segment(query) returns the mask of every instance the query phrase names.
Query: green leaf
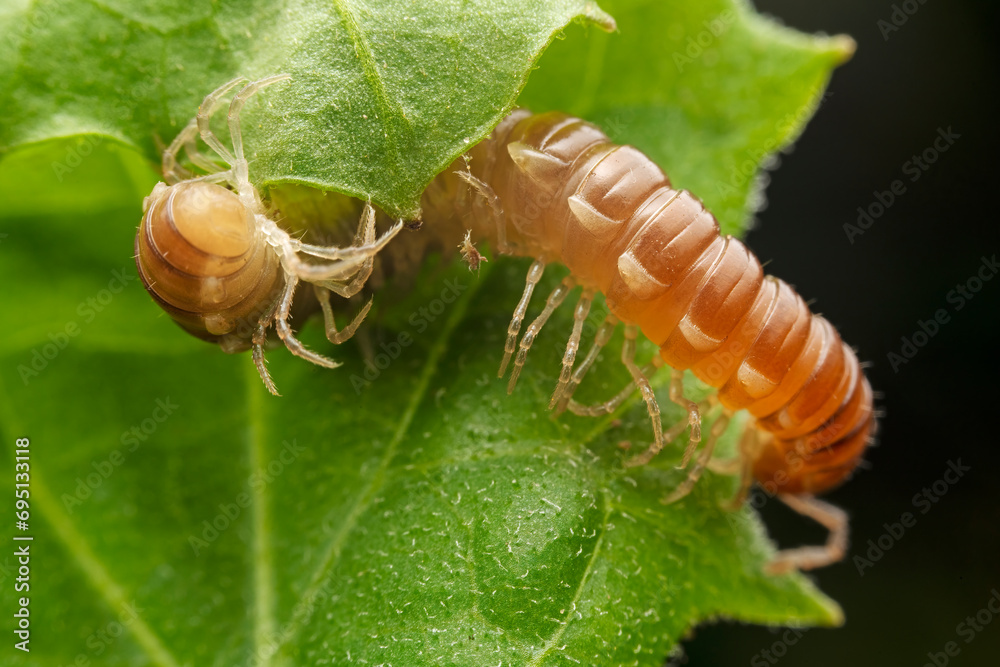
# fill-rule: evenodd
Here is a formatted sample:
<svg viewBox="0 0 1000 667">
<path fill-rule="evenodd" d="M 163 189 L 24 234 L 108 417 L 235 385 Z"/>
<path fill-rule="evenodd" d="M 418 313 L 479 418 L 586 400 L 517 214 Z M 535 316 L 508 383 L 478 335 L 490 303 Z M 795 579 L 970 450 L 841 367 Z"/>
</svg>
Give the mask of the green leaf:
<svg viewBox="0 0 1000 667">
<path fill-rule="evenodd" d="M 482 137 L 510 110 L 530 68 L 555 33 L 573 19 L 589 19 L 611 26 L 609 17 L 588 0 L 558 0 L 541 4 L 517 0 L 454 0 L 414 5 L 391 2 L 374 3 L 247 0 L 199 1 L 182 4 L 160 1 L 109 0 L 99 3 L 50 0 L 4 2 L 0 16 L 0 153 L 23 144 L 92 132 L 140 149 L 152 162 L 159 162 L 157 141 L 168 143 L 195 113 L 204 95 L 236 76 L 257 78 L 285 71 L 294 80 L 261 94 L 267 104 L 250 103 L 244 113 L 254 119 L 248 128 L 247 151 L 256 183 L 294 182 L 368 198 L 396 215 L 415 215 L 419 195 L 433 176 Z"/>
<path fill-rule="evenodd" d="M 38 628 L 64 628 L 61 641 L 39 637 L 38 652 L 16 664 L 68 664 L 79 654 L 92 657 L 124 613 L 129 631 L 109 644 L 100 664 L 242 664 L 277 641 L 291 665 L 354 660 L 408 664 L 551 664 L 568 655 L 584 662 L 596 654 L 656 666 L 693 621 L 723 615 L 761 622 L 835 623 L 839 611 L 800 577 L 768 578 L 759 569 L 772 552 L 752 514 L 727 514 L 717 505 L 735 490 L 731 479 L 705 479 L 686 501 L 662 507 L 657 500 L 682 479 L 669 455 L 646 470 L 623 472 L 619 441 L 646 442 L 649 427 L 643 406 L 634 405 L 619 416 L 622 426 L 568 416 L 553 422 L 543 410 L 559 359 L 569 313 L 562 313 L 536 345 L 516 393 L 508 398 L 495 373 L 507 316 L 497 305 L 512 306 L 524 262 L 489 263 L 478 278 L 460 266 L 430 267 L 374 338 L 376 373 L 348 349 L 334 351 L 346 366 L 327 372 L 277 351 L 269 355 L 284 398 L 267 396 L 246 356 L 230 357 L 178 333 L 133 282 L 88 323 L 88 299 L 98 303 L 119 263 L 111 252 L 85 268 L 23 263 L 23 283 L 62 278 L 64 301 L 52 304 L 56 321 L 27 348 L 4 340 L 1 403 L 4 441 L 32 437 L 33 547 L 39 550 L 31 609 Z M 5 219 L 4 252 L 27 257 L 56 228 L 80 244 L 103 221 L 109 246 L 127 248 L 135 208 L 92 216 Z M 16 368 L 31 365 L 35 350 L 46 357 L 69 321 L 79 325 L 79 334 L 24 385 Z M 626 382 L 612 357 L 598 369 L 584 397 L 604 396 Z M 137 319 L 159 324 L 132 335 L 130 323 Z M 14 604 L 10 586 L 3 588 L 5 609 Z M 681 415 L 667 406 L 668 424 Z M 320 346 L 314 326 L 307 342 Z"/>
<path fill-rule="evenodd" d="M 297 45 L 283 9 L 151 9 L 134 21 L 90 3 L 41 3 L 51 18 L 18 49 L 26 54 L 13 77 L 21 98 L 0 122 L 2 143 L 22 146 L 0 163 L 0 281 L 5 287 L 0 331 L 0 433 L 5 470 L 13 471 L 14 438 L 31 437 L 31 601 L 32 653 L 8 652 L 11 665 L 62 665 L 82 658 L 101 665 L 358 664 L 453 665 L 660 664 L 694 624 L 721 617 L 768 624 L 836 624 L 840 609 L 800 575 L 769 578 L 760 570 L 774 552 L 753 510 L 722 510 L 736 481 L 708 473 L 687 499 L 667 506 L 658 501 L 684 478 L 674 467 L 685 439 L 645 468 L 624 470 L 622 442 L 645 447 L 650 428 L 643 404 L 633 400 L 609 419 L 550 418 L 546 410 L 573 314 L 567 304 L 536 341 L 516 392 L 510 397 L 496 375 L 506 326 L 524 281 L 525 260 L 491 260 L 478 276 L 453 263 L 428 258 L 413 287 L 390 283 L 378 296 L 365 345 L 330 349 L 315 322 L 301 332 L 306 343 L 345 362 L 334 371 L 313 367 L 278 348 L 268 355 L 283 398 L 267 395 L 246 355 L 229 356 L 184 334 L 160 313 L 136 281 L 130 253 L 142 199 L 158 178 L 148 167 L 151 133 L 169 138 L 207 91 L 253 60 L 248 75 L 267 74 L 298 60 L 317 63 L 313 78 L 356 64 L 354 55 L 339 61 L 319 22 Z M 712 186 L 749 152 L 780 145 L 798 133 L 834 63 L 844 56 L 843 41 L 802 37 L 754 18 L 738 4 L 611 3 L 622 31 L 610 35 L 575 27 L 542 60 L 523 101 L 537 110 L 563 104 L 653 154 L 678 183 L 706 197 L 732 231 L 741 223 L 750 181 L 723 197 Z M 157 68 L 187 44 L 185 66 L 157 84 L 165 95 L 130 123 L 87 127 L 102 115 L 107 92 L 135 82 L 146 38 L 159 40 Z M 603 401 L 627 383 L 615 340 L 579 391 L 584 402 Z M 680 72 L 662 35 L 680 48 L 726 7 L 738 18 Z M 241 50 L 213 53 L 214 12 L 253 27 Z M 486 131 L 505 103 L 482 110 L 472 100 L 494 94 L 475 85 L 451 121 Z M 264 141 L 275 160 L 314 148 L 308 134 L 274 125 Z M 0 605 L 16 609 L 15 558 L 0 555 Z M 58 26 L 75 21 L 61 40 L 95 56 L 41 58 Z M 313 161 L 295 159 L 316 183 L 352 192 Z M 288 92 L 275 89 L 262 97 L 289 114 Z M 252 169 L 262 182 L 272 180 L 263 147 Z M 97 18 L 111 16 L 132 36 L 123 42 Z M 459 145 L 425 151 L 440 168 Z M 420 183 L 384 177 L 411 200 Z M 666 426 L 684 417 L 660 392 Z M 271 61 L 247 49 L 276 40 Z M 728 429 L 720 456 L 732 451 L 739 424 Z M 604 309 L 599 300 L 584 335 L 591 337 Z M 525 56 L 512 84 L 510 100 L 532 60 Z M 554 270 L 538 290 L 543 294 L 561 278 Z M 13 474 L 2 480 L 4 497 L 13 498 Z M 687 389 L 697 399 L 708 390 L 692 380 Z M 248 111 L 268 125 L 266 105 Z M 477 19 L 493 26 L 492 6 Z M 475 50 L 491 63 L 492 45 Z M 329 88 L 310 103 L 335 99 Z"/>
</svg>

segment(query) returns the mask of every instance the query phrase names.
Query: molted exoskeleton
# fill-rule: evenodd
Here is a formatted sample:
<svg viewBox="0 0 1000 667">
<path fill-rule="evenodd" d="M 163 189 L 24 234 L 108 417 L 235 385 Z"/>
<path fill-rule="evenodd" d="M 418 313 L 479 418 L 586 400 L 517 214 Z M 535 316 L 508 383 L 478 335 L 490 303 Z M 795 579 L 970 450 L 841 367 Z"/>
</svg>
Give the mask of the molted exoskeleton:
<svg viewBox="0 0 1000 667">
<path fill-rule="evenodd" d="M 289 79 L 288 75 L 277 75 L 246 84 L 229 104 L 228 123 L 233 149 L 226 148 L 211 129 L 210 120 L 228 92 L 247 80 L 237 77 L 206 96 L 195 116 L 164 152 L 162 163 L 165 183 L 158 183 L 144 202 L 144 216 L 135 240 L 137 270 L 150 294 L 179 325 L 194 335 L 218 344 L 228 353 L 252 348 L 254 362 L 268 390 L 278 394 L 265 365 L 263 351 L 268 329 L 272 324 L 290 352 L 324 367 L 334 368 L 340 364 L 301 345 L 288 325 L 293 299 L 299 282 L 311 283 L 325 315 L 327 336 L 335 344 L 350 338 L 369 310 L 370 301 L 344 330 L 337 331 L 330 302 L 330 291 L 346 298 L 359 293 L 371 273 L 375 255 L 402 229 L 401 221 L 376 240 L 374 210 L 367 205 L 353 245 L 345 248 L 307 244 L 293 237 L 270 218 L 258 192 L 250 181 L 240 125 L 240 113 L 247 100 L 265 86 Z M 228 165 L 225 169 L 200 152 L 197 143 L 198 137 Z M 177 162 L 182 148 L 192 164 L 208 173 L 199 177 Z"/>
<path fill-rule="evenodd" d="M 136 253 L 139 275 L 150 294 L 170 316 L 188 332 L 207 341 L 216 342 L 228 353 L 250 349 L 254 331 L 266 305 L 274 301 L 284 284 L 278 256 L 264 243 L 251 215 L 232 191 L 212 183 L 194 181 L 168 186 L 160 182 L 144 203 L 144 220 L 136 239 Z"/>
</svg>

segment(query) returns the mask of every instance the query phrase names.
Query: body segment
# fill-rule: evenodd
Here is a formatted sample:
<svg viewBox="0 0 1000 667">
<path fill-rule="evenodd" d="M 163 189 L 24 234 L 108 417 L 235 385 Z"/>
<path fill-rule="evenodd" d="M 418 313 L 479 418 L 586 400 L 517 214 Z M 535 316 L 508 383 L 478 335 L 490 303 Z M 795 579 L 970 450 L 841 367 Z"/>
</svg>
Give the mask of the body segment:
<svg viewBox="0 0 1000 667">
<path fill-rule="evenodd" d="M 501 223 L 513 254 L 566 265 L 575 284 L 604 294 L 611 314 L 627 325 L 635 325 L 660 348 L 661 360 L 676 370 L 689 370 L 719 391 L 718 400 L 729 410 L 748 409 L 762 434 L 752 462 L 757 479 L 778 483 L 781 493 L 821 493 L 844 481 L 857 464 L 873 430 L 872 392 L 855 355 L 825 318 L 811 313 L 800 296 L 782 280 L 765 275 L 758 260 L 739 239 L 721 235 L 715 218 L 692 193 L 672 188 L 667 177 L 648 157 L 632 147 L 616 145 L 591 124 L 560 113 L 534 115 L 518 110 L 500 124 L 491 137 L 472 150 L 468 169 L 474 179 L 493 192 L 502 209 L 502 221 L 481 196 L 463 210 L 460 197 L 435 196 L 435 192 L 458 191 L 457 176 L 447 172 L 429 189 L 424 216 L 434 225 L 462 216 L 475 231 L 497 243 Z"/>
</svg>

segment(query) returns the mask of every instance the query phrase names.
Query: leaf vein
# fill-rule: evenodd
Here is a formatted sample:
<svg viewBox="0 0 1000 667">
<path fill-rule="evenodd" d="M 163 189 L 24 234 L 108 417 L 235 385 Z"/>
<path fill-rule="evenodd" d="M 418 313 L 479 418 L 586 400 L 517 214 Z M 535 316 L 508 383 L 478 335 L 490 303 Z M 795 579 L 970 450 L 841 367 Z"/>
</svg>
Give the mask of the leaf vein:
<svg viewBox="0 0 1000 667">
<path fill-rule="evenodd" d="M 388 146 L 387 155 L 398 164 L 400 153 L 397 137 L 409 128 L 404 124 L 393 127 L 392 119 L 398 117 L 405 121 L 406 117 L 401 107 L 390 99 L 384 82 L 379 72 L 373 51 L 354 13 L 348 5 L 349 0 L 333 0 L 333 5 L 341 19 L 355 48 L 355 53 L 360 61 L 363 72 L 375 96 L 384 129 L 383 134 Z"/>
<path fill-rule="evenodd" d="M 59 507 L 57 501 L 45 482 L 37 462 L 32 461 L 32 499 L 64 544 L 68 553 L 77 563 L 84 576 L 103 599 L 113 613 L 119 613 L 123 610 L 136 610 L 137 605 L 131 605 L 125 590 L 111 575 L 82 535 Z M 134 635 L 136 641 L 149 657 L 152 663 L 161 667 L 180 667 L 180 664 L 153 630 L 138 613 L 133 613 L 134 620 L 124 626 Z M 2 378 L 0 378 L 0 407 L 4 423 L 17 432 L 27 432 L 23 428 L 16 426 L 16 419 Z M 14 438 L 8 433 L 3 433 L 5 427 L 0 423 L 0 431 L 5 442 L 13 442 Z"/>
<path fill-rule="evenodd" d="M 340 557 L 345 540 L 355 527 L 359 518 L 368 508 L 385 481 L 389 466 L 395 456 L 398 447 L 405 437 L 421 403 L 425 397 L 440 360 L 447 349 L 452 332 L 462 320 L 481 282 L 470 287 L 468 292 L 457 300 L 438 341 L 431 348 L 410 401 L 398 424 L 392 439 L 385 452 L 379 465 L 366 489 L 358 496 L 358 500 L 346 517 L 340 529 L 333 537 L 326 548 L 319 565 L 310 578 L 309 583 L 299 602 L 292 611 L 291 617 L 278 643 L 278 651 L 297 636 L 314 612 L 316 600 L 322 586 Z"/>
<path fill-rule="evenodd" d="M 579 584 L 563 619 L 551 638 L 531 660 L 527 667 L 539 667 L 547 656 L 556 646 L 573 620 L 573 615 L 577 613 L 577 604 L 581 599 L 585 587 L 595 567 L 598 557 L 601 552 L 612 510 L 611 504 L 606 495 L 602 494 L 604 499 L 605 512 L 601 525 L 601 532 L 586 567 L 581 576 Z"/>
<path fill-rule="evenodd" d="M 251 544 L 251 553 L 253 565 L 253 644 L 256 656 L 260 657 L 262 667 L 270 666 L 272 653 L 267 649 L 276 627 L 275 610 L 275 592 L 273 552 L 271 546 L 270 515 L 268 497 L 269 485 L 250 485 L 253 496 L 251 520 L 253 537 Z M 261 479 L 265 477 L 263 443 L 264 424 L 263 419 L 264 407 L 258 373 L 251 365 L 245 364 L 245 374 L 248 409 L 248 424 L 246 441 L 250 467 L 254 475 Z"/>
</svg>

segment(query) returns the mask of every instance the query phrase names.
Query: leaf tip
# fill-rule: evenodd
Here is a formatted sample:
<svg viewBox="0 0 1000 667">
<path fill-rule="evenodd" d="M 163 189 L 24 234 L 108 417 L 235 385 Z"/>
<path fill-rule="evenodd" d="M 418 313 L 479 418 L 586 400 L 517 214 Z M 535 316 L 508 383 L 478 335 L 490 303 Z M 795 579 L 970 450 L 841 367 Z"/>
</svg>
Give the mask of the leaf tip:
<svg viewBox="0 0 1000 667">
<path fill-rule="evenodd" d="M 846 620 L 844 612 L 840 605 L 834 600 L 817 591 L 818 594 L 814 600 L 818 605 L 818 609 L 807 617 L 798 620 L 814 627 L 825 627 L 834 628 L 843 626 Z"/>
</svg>

